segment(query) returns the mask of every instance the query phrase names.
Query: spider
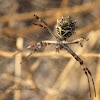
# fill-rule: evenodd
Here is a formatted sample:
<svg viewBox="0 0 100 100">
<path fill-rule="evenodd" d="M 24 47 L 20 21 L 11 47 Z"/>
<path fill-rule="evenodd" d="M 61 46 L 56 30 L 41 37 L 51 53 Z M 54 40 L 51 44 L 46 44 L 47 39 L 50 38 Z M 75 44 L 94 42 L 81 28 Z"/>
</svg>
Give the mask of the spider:
<svg viewBox="0 0 100 100">
<path fill-rule="evenodd" d="M 74 33 L 75 35 L 75 29 L 77 28 L 75 24 L 76 24 L 76 21 L 73 21 L 71 17 L 69 16 L 64 18 L 62 17 L 60 21 L 58 19 L 57 22 L 56 28 L 57 30 L 57 34 L 55 35 L 49 27 L 47 23 L 36 15 L 34 14 L 35 19 L 36 19 L 43 24 L 34 23 L 32 24 L 37 25 L 44 28 L 45 29 L 55 38 L 55 41 L 51 41 L 47 40 L 39 42 L 35 44 L 30 45 L 26 48 L 16 53 L 14 56 L 18 54 L 19 53 L 31 48 L 34 48 L 33 52 L 34 50 L 34 52 L 40 49 L 41 47 L 49 45 L 56 45 L 56 51 L 58 52 L 62 49 L 64 49 L 68 51 L 76 60 L 77 61 L 80 63 L 81 67 L 86 75 L 88 80 L 88 83 L 90 95 L 91 98 L 91 93 L 90 82 L 88 74 L 89 76 L 90 74 L 93 85 L 95 96 L 96 98 L 96 91 L 94 81 L 91 73 L 87 67 L 85 65 L 83 61 L 79 56 L 78 58 L 78 55 L 73 52 L 68 46 L 70 44 L 79 44 L 82 48 L 83 46 L 83 41 L 87 41 L 88 39 L 89 38 L 84 38 L 82 37 L 73 41 L 68 42 L 67 40 L 66 42 L 67 38 L 68 38 L 72 36 Z M 21 63 L 26 59 L 33 53 L 31 52 Z"/>
</svg>

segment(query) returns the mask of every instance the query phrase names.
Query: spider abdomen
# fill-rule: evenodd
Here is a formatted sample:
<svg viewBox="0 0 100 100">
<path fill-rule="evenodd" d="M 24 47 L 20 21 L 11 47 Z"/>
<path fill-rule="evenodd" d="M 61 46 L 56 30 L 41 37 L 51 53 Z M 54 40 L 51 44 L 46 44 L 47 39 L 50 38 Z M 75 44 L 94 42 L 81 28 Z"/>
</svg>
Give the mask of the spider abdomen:
<svg viewBox="0 0 100 100">
<path fill-rule="evenodd" d="M 69 17 L 63 18 L 61 19 L 60 22 L 57 23 L 57 29 L 58 37 L 59 35 L 61 39 L 66 39 L 74 34 L 76 32 L 74 32 L 76 28 L 75 23 L 77 23 L 70 18 L 72 17 L 67 16 Z"/>
</svg>

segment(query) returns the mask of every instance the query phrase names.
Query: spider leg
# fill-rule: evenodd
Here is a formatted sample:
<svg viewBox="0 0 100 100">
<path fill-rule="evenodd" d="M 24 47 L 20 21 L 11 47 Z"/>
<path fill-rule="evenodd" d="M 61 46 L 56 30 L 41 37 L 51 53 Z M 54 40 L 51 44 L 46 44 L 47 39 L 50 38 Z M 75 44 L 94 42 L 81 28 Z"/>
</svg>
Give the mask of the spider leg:
<svg viewBox="0 0 100 100">
<path fill-rule="evenodd" d="M 63 47 L 59 45 L 57 46 L 56 47 L 56 52 L 59 52 L 60 54 L 60 50 L 64 48 Z"/>
<path fill-rule="evenodd" d="M 86 38 L 81 37 L 81 38 L 75 40 L 67 43 L 65 44 L 79 44 L 82 48 L 83 46 L 83 41 L 88 41 L 90 39 Z"/>
<path fill-rule="evenodd" d="M 33 23 L 33 24 L 41 27 L 47 30 L 48 31 L 49 31 L 47 27 L 46 27 L 41 24 L 39 24 Z"/>
<path fill-rule="evenodd" d="M 20 64 L 24 63 L 22 62 L 28 59 L 32 54 L 32 51 L 25 59 L 24 58 Z"/>
<path fill-rule="evenodd" d="M 14 56 L 15 56 L 21 52 L 22 52 L 28 49 L 33 48 L 34 48 L 33 51 L 33 52 L 32 52 L 20 63 L 24 63 L 22 62 L 28 58 L 28 57 L 32 55 L 32 53 L 35 52 L 40 49 L 44 46 L 53 45 L 59 45 L 59 42 L 55 41 L 43 41 L 39 42 L 35 44 L 33 44 L 22 50 L 14 54 Z"/>
<path fill-rule="evenodd" d="M 86 69 L 90 75 L 92 79 L 92 81 L 94 88 L 95 96 L 96 98 L 96 91 L 94 81 L 91 73 L 87 67 Z"/>
<path fill-rule="evenodd" d="M 77 44 L 77 43 L 81 45 L 82 47 L 82 44 L 80 44 L 84 41 L 88 41 L 88 38 L 84 38 L 82 37 L 80 38 L 70 42 L 64 41 L 62 41 L 64 45 L 65 44 Z M 45 43 L 47 44 L 51 43 L 49 44 L 56 45 L 54 44 L 58 45 L 57 44 L 59 45 L 59 42 L 53 41 L 44 41 L 37 43 L 37 44 L 41 43 L 42 46 L 43 42 L 45 45 Z M 31 45 L 24 49 L 19 51 L 20 52 L 15 53 L 14 56 L 20 53 L 21 52 L 22 52 L 32 47 L 35 47 L 36 45 L 36 44 L 32 44 L 34 45 Z M 38 25 L 47 29 L 48 30 L 45 26 L 43 26 L 40 24 L 36 24 L 34 25 Z M 57 46 L 57 48 L 58 48 L 58 47 Z"/>
<path fill-rule="evenodd" d="M 36 48 L 33 50 L 34 52 L 40 49 L 44 44 L 46 46 L 48 44 L 46 44 L 41 41 L 42 42 L 39 42 L 30 46 L 29 46 L 25 49 L 21 51 L 23 51 L 27 50 L 29 48 L 34 47 Z M 29 58 L 32 54 L 33 52 L 31 52 L 25 59 L 24 58 L 20 64 L 24 63 L 22 62 Z M 20 52 L 16 53 L 17 54 Z M 36 46 L 37 47 L 35 47 L 35 46 Z"/>
<path fill-rule="evenodd" d="M 33 47 L 33 45 L 31 46 L 32 45 L 28 46 L 28 47 L 24 49 L 19 51 L 12 56 L 15 56 L 20 53 L 32 47 Z"/>
<path fill-rule="evenodd" d="M 57 39 L 58 39 L 60 38 L 56 36 L 48 25 L 47 23 L 36 15 L 34 13 L 34 16 L 38 21 L 43 23 L 45 25 L 46 29 L 46 31 L 47 29 L 50 34 L 51 32 L 51 36 L 52 35 Z M 41 26 L 41 25 L 40 24 L 40 26 Z"/>
<path fill-rule="evenodd" d="M 82 68 L 86 75 L 87 76 L 89 88 L 90 96 L 91 98 L 91 90 L 90 86 L 89 77 L 87 72 L 85 68 Z M 78 61 L 78 60 L 77 59 L 77 61 Z"/>
<path fill-rule="evenodd" d="M 48 26 L 48 24 L 43 20 L 36 15 L 34 13 L 34 17 L 40 22 L 44 23 L 45 26 Z"/>
<path fill-rule="evenodd" d="M 91 96 L 91 92 L 89 79 L 88 74 L 91 76 L 92 81 L 94 89 L 95 96 L 96 98 L 96 91 L 94 81 L 91 73 L 88 68 L 87 68 L 82 60 L 72 51 L 69 47 L 64 45 L 65 44 L 61 44 L 61 46 L 71 54 L 80 64 L 82 69 L 83 69 L 87 77 L 88 81 L 89 88 L 90 94 L 90 98 Z"/>
</svg>

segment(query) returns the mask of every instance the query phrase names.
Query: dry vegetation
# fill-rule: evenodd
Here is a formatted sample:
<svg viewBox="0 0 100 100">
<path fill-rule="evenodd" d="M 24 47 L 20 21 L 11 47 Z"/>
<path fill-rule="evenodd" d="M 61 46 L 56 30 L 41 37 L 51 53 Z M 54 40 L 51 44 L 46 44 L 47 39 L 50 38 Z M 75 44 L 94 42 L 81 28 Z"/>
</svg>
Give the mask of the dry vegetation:
<svg viewBox="0 0 100 100">
<path fill-rule="evenodd" d="M 99 0 L 41 0 L 0 0 L 0 100 L 100 100 L 100 9 L 100 4 Z M 76 35 L 72 36 L 69 40 L 73 40 L 82 37 L 88 37 L 89 41 L 84 43 L 83 49 L 78 45 L 70 45 L 70 48 L 79 55 L 90 70 L 93 76 L 95 83 L 97 95 L 95 98 L 94 94 L 92 90 L 92 95 L 90 99 L 89 94 L 87 78 L 81 69 L 79 64 L 67 51 L 63 50 L 57 53 L 54 46 L 49 46 L 36 52 L 32 54 L 32 56 L 21 64 L 19 63 L 31 52 L 29 51 L 19 54 L 14 57 L 15 52 L 24 48 L 33 43 L 43 40 L 53 40 L 53 37 L 45 30 L 37 26 L 35 26 L 31 23 L 36 22 L 33 15 L 34 13 L 46 21 L 50 26 L 55 33 L 56 20 L 61 18 L 61 15 L 65 17 L 69 15 L 74 19 L 78 20 L 77 21 L 78 30 L 76 30 Z M 91 85 L 92 89 L 93 90 L 92 84 Z"/>
</svg>

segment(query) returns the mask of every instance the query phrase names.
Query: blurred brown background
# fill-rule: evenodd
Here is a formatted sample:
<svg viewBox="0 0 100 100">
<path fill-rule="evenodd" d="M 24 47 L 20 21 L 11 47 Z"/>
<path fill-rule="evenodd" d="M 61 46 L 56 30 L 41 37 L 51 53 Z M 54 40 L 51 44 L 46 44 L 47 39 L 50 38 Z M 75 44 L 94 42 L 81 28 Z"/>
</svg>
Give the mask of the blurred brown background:
<svg viewBox="0 0 100 100">
<path fill-rule="evenodd" d="M 0 100 L 100 100 L 100 4 L 99 0 L 41 0 L 0 0 Z M 92 95 L 91 99 L 89 96 L 88 83 L 86 76 L 81 68 L 79 64 L 67 51 L 63 50 L 57 53 L 54 46 L 48 46 L 34 53 L 25 61 L 21 65 L 20 62 L 31 52 L 29 51 L 23 52 L 19 54 L 14 57 L 13 56 L 17 51 L 27 47 L 27 46 L 40 41 L 45 40 L 54 40 L 50 33 L 49 33 L 44 29 L 39 27 L 32 24 L 33 22 L 38 23 L 36 19 L 34 19 L 34 14 L 38 15 L 41 18 L 46 21 L 53 31 L 56 32 L 55 27 L 57 19 L 59 19 L 63 16 L 72 16 L 73 20 L 77 20 L 77 24 L 78 28 L 76 31 L 77 34 L 68 39 L 70 41 L 82 37 L 88 37 L 90 41 L 84 42 L 83 48 L 76 44 L 74 45 L 70 45 L 71 49 L 82 58 L 85 64 L 90 70 L 93 76 L 95 83 L 97 95 L 98 96 L 94 97 L 93 87 L 91 82 Z"/>
</svg>

